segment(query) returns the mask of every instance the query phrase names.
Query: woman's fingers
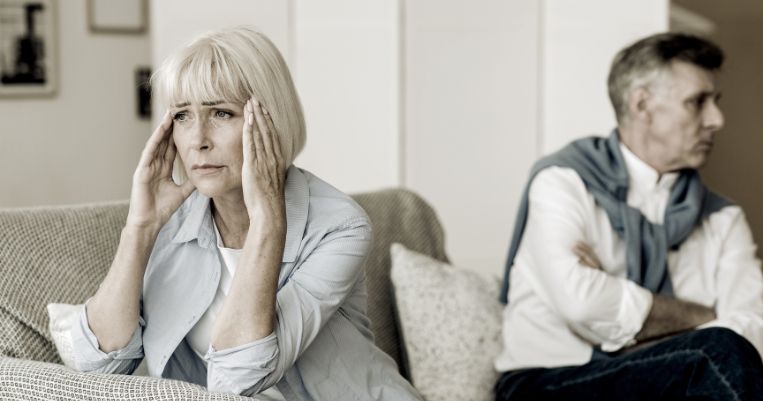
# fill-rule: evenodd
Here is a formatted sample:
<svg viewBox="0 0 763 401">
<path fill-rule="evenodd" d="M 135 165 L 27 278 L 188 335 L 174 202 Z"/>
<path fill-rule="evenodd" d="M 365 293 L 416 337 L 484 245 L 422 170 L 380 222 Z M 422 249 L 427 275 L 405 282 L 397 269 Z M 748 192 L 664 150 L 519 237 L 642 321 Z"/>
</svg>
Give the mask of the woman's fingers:
<svg viewBox="0 0 763 401">
<path fill-rule="evenodd" d="M 165 166 L 168 166 L 170 171 L 171 172 L 174 161 L 177 154 L 177 149 L 176 145 L 174 141 L 174 136 L 171 135 L 167 142 L 168 142 L 167 149 L 164 154 L 164 158 Z"/>
<path fill-rule="evenodd" d="M 267 114 L 266 110 L 260 105 L 260 114 L 264 128 L 261 132 L 261 136 L 263 143 L 263 147 L 266 154 L 277 163 L 278 160 L 275 158 L 275 154 L 273 150 L 273 138 L 274 133 L 268 121 L 269 120 Z"/>
<path fill-rule="evenodd" d="M 149 165 L 155 159 L 157 154 L 162 155 L 159 151 L 163 142 L 166 142 L 167 138 L 172 130 L 172 119 L 168 110 L 164 115 L 164 116 L 161 122 L 149 138 L 141 155 L 141 165 Z M 166 151 L 165 147 L 164 151 Z"/>
<path fill-rule="evenodd" d="M 252 98 L 251 105 L 254 115 L 256 126 L 253 125 L 254 132 L 253 137 L 257 160 L 262 160 L 262 157 L 267 155 L 263 139 L 263 136 L 267 135 L 268 128 L 261 110 L 259 102 L 256 99 Z"/>
<path fill-rule="evenodd" d="M 255 151 L 253 139 L 253 114 L 251 105 L 251 101 L 246 101 L 244 108 L 244 123 L 242 135 L 242 139 L 244 158 L 245 163 L 252 163 L 255 156 Z"/>
<path fill-rule="evenodd" d="M 270 149 L 272 153 L 275 157 L 278 162 L 279 166 L 283 166 L 283 159 L 281 151 L 280 137 L 276 130 L 270 114 L 267 109 L 263 109 L 263 111 L 270 135 L 268 135 L 270 142 Z"/>
</svg>

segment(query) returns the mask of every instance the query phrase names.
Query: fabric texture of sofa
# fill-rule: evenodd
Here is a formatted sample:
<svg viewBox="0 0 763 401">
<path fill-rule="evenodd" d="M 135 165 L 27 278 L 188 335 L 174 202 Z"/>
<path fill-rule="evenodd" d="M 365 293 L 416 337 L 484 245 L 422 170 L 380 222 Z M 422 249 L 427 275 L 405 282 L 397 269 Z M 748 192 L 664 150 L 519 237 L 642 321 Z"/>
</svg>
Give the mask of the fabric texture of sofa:
<svg viewBox="0 0 763 401">
<path fill-rule="evenodd" d="M 208 392 L 202 387 L 188 383 L 147 377 L 79 373 L 63 366 L 54 346 L 48 327 L 47 303 L 80 304 L 94 293 L 110 266 L 128 210 L 126 201 L 85 205 L 0 210 L 0 400 L 251 400 L 240 396 Z M 395 318 L 394 300 L 390 283 L 390 244 L 397 242 L 412 250 L 446 262 L 443 230 L 432 208 L 412 192 L 400 188 L 353 195 L 354 199 L 367 211 L 374 228 L 374 242 L 366 262 L 368 297 L 368 315 L 372 321 L 377 345 L 396 360 L 406 377 L 404 351 Z"/>
</svg>

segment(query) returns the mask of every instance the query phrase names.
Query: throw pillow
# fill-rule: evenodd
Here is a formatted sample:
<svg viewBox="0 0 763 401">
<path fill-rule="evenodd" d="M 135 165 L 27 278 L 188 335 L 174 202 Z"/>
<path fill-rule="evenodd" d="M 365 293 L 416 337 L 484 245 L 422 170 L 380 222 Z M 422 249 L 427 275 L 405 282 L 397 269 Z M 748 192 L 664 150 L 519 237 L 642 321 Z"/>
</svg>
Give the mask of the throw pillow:
<svg viewBox="0 0 763 401">
<path fill-rule="evenodd" d="M 391 276 L 402 334 L 413 384 L 427 401 L 494 401 L 494 387 L 499 375 L 494 369 L 493 360 L 502 349 L 501 327 L 502 305 L 498 302 L 499 282 L 498 278 L 487 279 L 474 271 L 453 266 L 407 249 L 399 244 L 392 244 L 391 249 Z"/>
<path fill-rule="evenodd" d="M 70 368 L 75 369 L 72 341 L 70 334 L 71 327 L 76 323 L 83 305 L 75 305 L 55 303 L 47 304 L 47 309 L 49 317 L 49 327 L 54 344 L 64 365 Z"/>
</svg>

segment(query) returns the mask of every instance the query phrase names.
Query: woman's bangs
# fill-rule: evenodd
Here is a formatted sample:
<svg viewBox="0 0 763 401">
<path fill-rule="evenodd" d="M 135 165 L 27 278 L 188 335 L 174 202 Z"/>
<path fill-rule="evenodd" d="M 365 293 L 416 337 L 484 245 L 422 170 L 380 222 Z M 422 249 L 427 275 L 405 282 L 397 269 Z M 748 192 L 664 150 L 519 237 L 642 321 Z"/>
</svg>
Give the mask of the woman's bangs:
<svg viewBox="0 0 763 401">
<path fill-rule="evenodd" d="M 177 75 L 168 82 L 168 98 L 172 106 L 184 103 L 202 104 L 223 101 L 223 102 L 244 103 L 250 96 L 243 90 L 246 86 L 239 74 L 231 73 L 231 65 L 220 51 L 209 46 L 205 46 L 203 50 L 198 48 L 187 53 L 193 57 L 187 57 L 181 67 L 177 69 Z"/>
</svg>

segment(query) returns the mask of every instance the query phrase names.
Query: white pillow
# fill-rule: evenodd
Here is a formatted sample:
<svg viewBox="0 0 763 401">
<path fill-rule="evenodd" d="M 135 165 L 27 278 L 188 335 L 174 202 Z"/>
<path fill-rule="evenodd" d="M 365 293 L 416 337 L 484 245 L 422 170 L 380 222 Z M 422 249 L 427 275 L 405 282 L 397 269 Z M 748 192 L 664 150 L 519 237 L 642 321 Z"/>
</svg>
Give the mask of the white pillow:
<svg viewBox="0 0 763 401">
<path fill-rule="evenodd" d="M 65 366 L 76 370 L 74 359 L 72 343 L 70 332 L 71 327 L 76 323 L 83 305 L 74 305 L 66 304 L 52 303 L 47 305 L 47 309 L 49 317 L 49 327 L 54 344 Z"/>
<path fill-rule="evenodd" d="M 409 366 L 413 384 L 427 401 L 494 401 L 494 387 L 499 375 L 494 369 L 493 361 L 502 348 L 501 325 L 502 306 L 498 300 L 500 281 L 496 278 L 486 278 L 474 271 L 455 267 L 410 250 L 399 244 L 392 244 L 391 249 L 391 278 L 395 292 L 395 299 Z"/>
<path fill-rule="evenodd" d="M 65 366 L 76 370 L 73 352 L 73 344 L 70 333 L 71 327 L 77 323 L 82 304 L 76 305 L 52 303 L 47 305 L 47 309 L 49 317 L 49 327 L 54 344 Z M 135 376 L 149 376 L 144 359 L 132 374 Z"/>
</svg>

